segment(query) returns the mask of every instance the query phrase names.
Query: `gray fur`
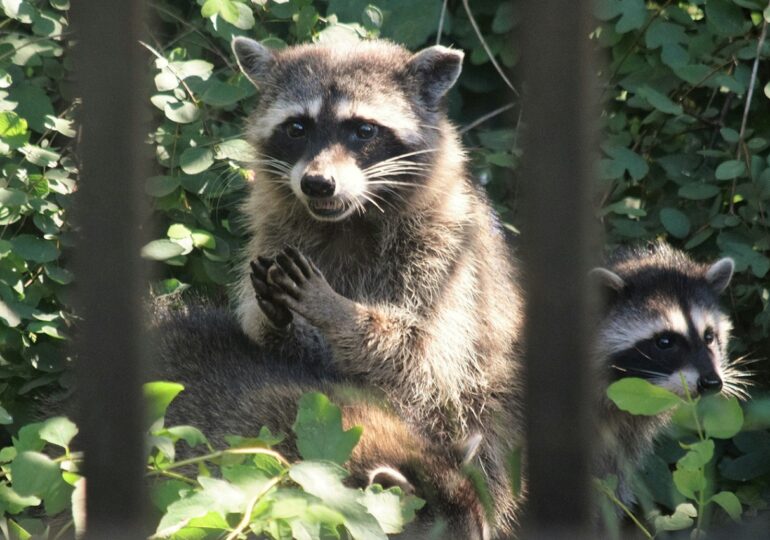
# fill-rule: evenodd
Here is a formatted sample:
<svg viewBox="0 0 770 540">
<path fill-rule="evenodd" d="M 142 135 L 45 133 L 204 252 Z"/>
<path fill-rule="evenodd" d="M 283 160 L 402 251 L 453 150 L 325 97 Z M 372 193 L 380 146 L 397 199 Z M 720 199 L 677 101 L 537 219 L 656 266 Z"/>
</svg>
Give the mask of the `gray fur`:
<svg viewBox="0 0 770 540">
<path fill-rule="evenodd" d="M 352 486 L 364 488 L 373 481 L 388 486 L 400 485 L 428 501 L 415 520 L 398 539 L 422 540 L 437 522 L 442 521 L 458 540 L 483 540 L 487 538 L 485 513 L 473 487 L 461 472 L 461 463 L 452 450 L 423 437 L 394 414 L 379 390 L 339 382 L 326 374 L 309 372 L 288 361 L 265 354 L 243 334 L 234 318 L 226 310 L 209 307 L 193 307 L 182 311 L 161 313 L 153 378 L 182 382 L 186 389 L 171 403 L 166 415 L 166 425 L 192 425 L 202 430 L 216 447 L 223 447 L 225 435 L 255 436 L 264 425 L 273 432 L 291 435 L 299 396 L 310 391 L 321 391 L 342 408 L 344 429 L 361 424 L 364 428 L 362 438 L 346 466 L 351 473 L 347 483 Z M 298 458 L 294 440 L 290 435 L 276 449 L 291 460 Z"/>
<path fill-rule="evenodd" d="M 389 115 L 402 119 L 401 142 L 419 155 L 413 170 L 397 177 L 401 184 L 382 187 L 367 177 L 367 185 L 377 197 L 391 197 L 381 210 L 363 200 L 361 210 L 340 221 L 321 221 L 311 216 L 299 193 L 288 189 L 286 180 L 259 161 L 255 166 L 255 179 L 243 212 L 251 238 L 246 249 L 234 298 L 241 326 L 251 339 L 270 350 L 280 348 L 287 363 L 302 355 L 304 365 L 318 365 L 344 379 L 381 388 L 401 416 L 427 436 L 446 444 L 481 432 L 483 441 L 478 460 L 487 474 L 497 506 L 497 530 L 504 535 L 512 530 L 515 514 L 505 469 L 506 455 L 521 439 L 520 383 L 518 356 L 522 306 L 514 265 L 487 198 L 471 181 L 456 129 L 448 121 L 439 101 L 458 77 L 463 53 L 436 46 L 414 55 L 396 44 L 375 40 L 343 50 L 321 44 L 303 45 L 275 52 L 275 65 L 259 79 L 262 100 L 247 124 L 257 153 L 262 153 L 271 134 L 263 127 L 288 104 L 306 104 L 308 109 L 319 110 L 319 126 L 333 123 L 332 110 L 341 103 L 372 104 L 372 110 L 388 106 Z M 294 322 L 285 333 L 271 326 L 256 301 L 248 263 L 259 256 L 274 258 L 288 246 L 296 247 L 320 272 L 302 283 L 293 283 L 276 264 L 268 271 L 268 285 L 278 291 L 268 300 L 292 310 Z M 348 154 L 337 149 L 336 159 L 343 160 Z M 284 169 L 301 167 L 295 163 L 286 163 Z M 308 155 L 309 168 L 315 163 L 313 155 Z"/>
</svg>

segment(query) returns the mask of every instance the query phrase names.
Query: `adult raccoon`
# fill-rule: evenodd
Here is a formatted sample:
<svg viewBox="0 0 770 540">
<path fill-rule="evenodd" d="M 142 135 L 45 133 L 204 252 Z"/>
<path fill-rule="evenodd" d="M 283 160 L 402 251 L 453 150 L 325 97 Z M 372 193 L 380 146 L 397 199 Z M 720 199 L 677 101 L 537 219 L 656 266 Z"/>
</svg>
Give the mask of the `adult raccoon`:
<svg viewBox="0 0 770 540">
<path fill-rule="evenodd" d="M 290 433 L 297 411 L 297 403 L 303 392 L 318 391 L 326 393 L 332 401 L 341 406 L 345 430 L 356 424 L 364 427 L 363 435 L 346 466 L 351 473 L 348 483 L 355 488 L 375 483 L 388 487 L 395 485 L 426 500 L 426 505 L 398 538 L 418 540 L 435 537 L 435 526 L 443 526 L 445 533 L 439 537 L 461 540 L 487 540 L 489 536 L 486 514 L 473 485 L 461 470 L 462 463 L 472 459 L 478 449 L 478 437 L 473 437 L 456 448 L 447 448 L 432 441 L 416 432 L 388 408 L 376 389 L 341 383 L 327 376 L 311 373 L 290 362 L 260 354 L 227 311 L 210 307 L 203 309 L 193 307 L 182 313 L 166 312 L 157 328 L 158 340 L 153 366 L 155 377 L 181 382 L 186 388 L 172 403 L 165 414 L 167 425 L 187 424 L 201 428 L 213 444 L 223 445 L 225 434 L 257 434 L 263 425 L 278 433 Z M 289 458 L 298 458 L 294 441 L 290 436 L 276 448 Z"/>
<path fill-rule="evenodd" d="M 729 286 L 734 267 L 732 259 L 724 258 L 709 265 L 697 263 L 683 253 L 662 242 L 643 248 L 623 249 L 613 255 L 604 267 L 591 271 L 607 292 L 607 300 L 594 348 L 604 385 L 624 377 L 639 377 L 683 395 L 682 375 L 691 395 L 720 391 L 738 396 L 745 394 L 741 380 L 746 375 L 730 363 L 727 350 L 732 325 L 727 315 L 720 309 L 718 296 Z M 594 471 L 596 475 L 617 474 L 620 480 L 619 493 L 624 501 L 632 500 L 626 473 L 651 449 L 654 438 L 671 418 L 669 414 L 654 416 L 634 416 L 620 410 L 602 393 L 600 412 L 597 418 L 597 428 L 601 434 L 602 450 L 597 456 Z"/>
<path fill-rule="evenodd" d="M 425 434 L 443 443 L 483 433 L 480 463 L 487 474 L 497 506 L 496 529 L 510 532 L 515 512 L 505 469 L 506 454 L 520 437 L 518 340 L 522 307 L 515 271 L 501 229 L 487 198 L 471 181 L 456 130 L 447 119 L 442 100 L 460 75 L 463 53 L 437 45 L 414 54 L 397 45 L 382 41 L 363 42 L 344 47 L 313 43 L 273 52 L 251 39 L 236 38 L 232 45 L 242 70 L 261 89 L 260 101 L 247 126 L 258 156 L 252 189 L 243 210 L 251 233 L 236 293 L 237 313 L 244 332 L 268 351 L 279 351 L 287 362 L 299 361 L 384 390 L 399 413 Z"/>
</svg>

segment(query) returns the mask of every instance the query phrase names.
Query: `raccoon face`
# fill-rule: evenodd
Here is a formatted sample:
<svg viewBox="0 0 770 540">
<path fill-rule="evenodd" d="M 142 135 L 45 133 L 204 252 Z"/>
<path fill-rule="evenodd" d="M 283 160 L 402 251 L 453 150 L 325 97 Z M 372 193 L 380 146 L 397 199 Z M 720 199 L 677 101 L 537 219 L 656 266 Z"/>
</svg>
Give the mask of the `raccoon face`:
<svg viewBox="0 0 770 540">
<path fill-rule="evenodd" d="M 267 173 L 267 181 L 276 183 L 303 205 L 312 218 L 322 221 L 342 221 L 355 213 L 362 214 L 371 209 L 383 212 L 388 205 L 397 205 L 402 189 L 418 184 L 429 170 L 439 137 L 440 105 L 443 97 L 459 77 L 463 53 L 439 46 L 431 47 L 413 55 L 401 47 L 387 42 L 363 42 L 345 48 L 319 44 L 300 46 L 273 52 L 253 40 L 238 37 L 233 42 L 233 49 L 242 70 L 261 91 L 260 104 L 248 129 L 260 155 L 256 169 Z"/>
<path fill-rule="evenodd" d="M 683 379 L 690 394 L 721 392 L 725 384 L 734 390 L 725 377 L 728 368 L 727 343 L 731 326 L 729 319 L 719 308 L 718 295 L 729 285 L 735 263 L 729 258 L 721 259 L 706 269 L 678 255 L 680 265 L 658 267 L 645 265 L 616 271 L 603 268 L 596 269 L 591 272 L 611 293 L 608 309 L 600 328 L 597 347 L 608 364 L 611 381 L 626 377 L 639 377 L 684 396 Z"/>
</svg>

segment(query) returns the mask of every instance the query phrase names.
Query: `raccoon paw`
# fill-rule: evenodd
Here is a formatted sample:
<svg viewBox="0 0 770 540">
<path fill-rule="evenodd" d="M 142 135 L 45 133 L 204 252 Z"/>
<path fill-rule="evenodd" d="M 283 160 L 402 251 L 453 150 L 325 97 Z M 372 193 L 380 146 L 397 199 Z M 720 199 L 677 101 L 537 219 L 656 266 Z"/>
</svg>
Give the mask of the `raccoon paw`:
<svg viewBox="0 0 770 540">
<path fill-rule="evenodd" d="M 275 262 L 268 270 L 268 283 L 274 291 L 274 298 L 309 321 L 312 325 L 322 326 L 340 309 L 346 300 L 334 291 L 318 268 L 295 248 L 289 247 L 276 257 Z"/>
<path fill-rule="evenodd" d="M 293 321 L 293 313 L 283 304 L 273 299 L 273 292 L 267 282 L 267 274 L 270 266 L 274 264 L 273 260 L 265 257 L 258 257 L 258 261 L 252 261 L 250 264 L 252 271 L 250 275 L 252 285 L 256 294 L 257 303 L 271 325 L 278 329 L 284 329 Z"/>
</svg>

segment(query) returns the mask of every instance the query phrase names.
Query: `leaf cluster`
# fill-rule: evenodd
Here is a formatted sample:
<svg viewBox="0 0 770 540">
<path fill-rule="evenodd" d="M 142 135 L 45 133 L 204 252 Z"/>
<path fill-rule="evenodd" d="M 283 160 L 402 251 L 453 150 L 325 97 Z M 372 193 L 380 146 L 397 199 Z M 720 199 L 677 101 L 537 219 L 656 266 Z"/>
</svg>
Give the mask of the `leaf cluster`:
<svg viewBox="0 0 770 540">
<path fill-rule="evenodd" d="M 347 487 L 343 482 L 349 474 L 343 467 L 361 436 L 361 428 L 342 429 L 341 410 L 320 393 L 305 394 L 300 400 L 293 429 L 302 461 L 291 463 L 272 447 L 285 439 L 264 427 L 252 437 L 230 436 L 228 448 L 215 450 L 200 430 L 191 426 L 164 427 L 163 416 L 167 407 L 183 388 L 176 383 L 154 382 L 144 386 L 147 401 L 149 454 L 147 468 L 153 506 L 158 520 L 153 539 L 238 539 L 256 535 L 275 539 L 324 540 L 385 540 L 387 535 L 400 533 L 425 502 L 394 487 L 385 489 L 375 484 L 364 489 Z M 83 456 L 69 449 L 77 430 L 76 426 L 65 417 L 55 417 L 40 423 L 29 424 L 20 430 L 12 445 L 0 450 L 0 507 L 3 511 L 5 528 L 14 539 L 56 539 L 72 527 L 80 531 L 84 521 L 81 499 L 85 480 L 78 472 Z M 41 508 L 48 517 L 60 514 L 71 517 L 62 528 L 30 515 L 29 509 Z M 179 460 L 178 449 L 192 455 Z"/>
</svg>

